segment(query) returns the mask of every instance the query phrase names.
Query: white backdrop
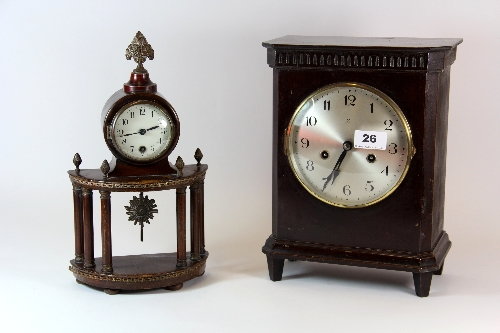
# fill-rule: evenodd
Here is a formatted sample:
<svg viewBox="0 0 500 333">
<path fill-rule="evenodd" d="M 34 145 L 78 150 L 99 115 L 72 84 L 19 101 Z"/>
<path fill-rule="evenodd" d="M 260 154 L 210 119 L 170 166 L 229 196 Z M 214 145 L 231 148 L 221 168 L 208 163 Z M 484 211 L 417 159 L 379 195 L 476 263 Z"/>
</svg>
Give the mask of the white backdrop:
<svg viewBox="0 0 500 333">
<path fill-rule="evenodd" d="M 174 332 L 342 331 L 349 332 L 496 332 L 500 323 L 499 242 L 500 228 L 498 214 L 500 153 L 496 141 L 500 116 L 498 100 L 500 37 L 500 2 L 494 1 L 167 1 L 0 1 L 0 152 L 0 315 L 2 332 L 83 332 L 88 330 Z M 268 66 L 261 42 L 288 34 L 397 37 L 463 37 L 451 75 L 445 227 L 453 243 L 443 275 L 434 277 L 429 298 L 415 297 L 411 273 L 287 261 L 282 282 L 270 282 L 262 246 L 271 232 L 271 149 L 272 71 Z M 124 58 L 124 51 L 139 29 L 155 50 L 155 60 L 144 63 L 154 82 L 180 115 L 181 137 L 173 154 L 182 156 L 186 163 L 194 163 L 194 149 L 201 148 L 209 168 L 206 180 L 206 242 L 209 253 L 206 275 L 185 284 L 179 292 L 160 290 L 109 296 L 99 290 L 77 284 L 67 268 L 73 253 L 72 189 L 65 171 L 72 168 L 73 153 L 79 152 L 83 160 L 82 168 L 96 168 L 111 156 L 100 134 L 100 112 L 109 95 L 121 88 L 136 64 Z M 123 208 L 131 198 L 131 194 L 113 194 L 113 252 L 118 255 L 175 251 L 175 210 L 173 193 L 154 193 L 161 216 L 145 227 L 144 243 L 139 242 L 139 227 L 128 221 Z M 96 194 L 96 255 L 100 256 L 99 213 Z"/>
</svg>

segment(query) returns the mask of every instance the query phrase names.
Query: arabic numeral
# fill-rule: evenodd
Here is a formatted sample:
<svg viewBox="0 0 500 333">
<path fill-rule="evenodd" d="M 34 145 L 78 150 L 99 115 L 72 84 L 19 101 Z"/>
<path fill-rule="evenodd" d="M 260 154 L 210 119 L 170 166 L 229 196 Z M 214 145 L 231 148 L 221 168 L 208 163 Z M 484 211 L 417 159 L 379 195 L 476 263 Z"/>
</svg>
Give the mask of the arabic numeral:
<svg viewBox="0 0 500 333">
<path fill-rule="evenodd" d="M 324 104 L 324 110 L 330 110 L 330 101 L 326 101 L 325 99 Z"/>
<path fill-rule="evenodd" d="M 370 103 L 370 110 L 372 114 L 374 110 L 374 106 L 373 103 Z"/>
<path fill-rule="evenodd" d="M 314 165 L 313 161 L 309 160 L 307 162 L 306 169 L 309 171 L 313 171 L 314 169 Z"/>
<path fill-rule="evenodd" d="M 355 103 L 356 97 L 353 95 L 347 95 L 344 97 L 345 101 L 345 105 L 353 106 L 355 105 L 354 101 Z"/>
<path fill-rule="evenodd" d="M 350 185 L 346 185 L 343 187 L 343 191 L 344 195 L 349 196 L 351 195 Z"/>
<path fill-rule="evenodd" d="M 397 152 L 397 144 L 393 143 L 392 142 L 389 146 L 389 147 L 394 146 L 387 151 L 391 154 L 396 154 Z"/>
<path fill-rule="evenodd" d="M 316 117 L 312 116 L 311 117 L 307 116 L 306 119 L 306 126 L 315 126 L 317 124 L 317 120 Z"/>
<path fill-rule="evenodd" d="M 361 141 L 363 142 L 367 142 L 376 143 L 376 135 L 373 135 L 363 134 L 363 138 L 365 138 Z"/>
<path fill-rule="evenodd" d="M 308 148 L 309 146 L 309 140 L 305 138 L 303 138 L 301 139 L 302 147 L 303 148 Z"/>
<path fill-rule="evenodd" d="M 383 173 L 385 172 L 386 176 L 388 176 L 388 166 L 385 166 L 387 167 L 380 172 Z"/>
<path fill-rule="evenodd" d="M 388 126 L 384 129 L 386 130 L 391 131 L 393 130 L 390 128 L 393 124 L 393 121 L 391 120 L 385 120 L 384 123 L 384 125 Z"/>
<path fill-rule="evenodd" d="M 365 190 L 368 191 L 372 191 L 374 190 L 374 186 L 370 183 L 373 183 L 373 181 L 367 181 L 367 183 L 365 187 Z"/>
</svg>

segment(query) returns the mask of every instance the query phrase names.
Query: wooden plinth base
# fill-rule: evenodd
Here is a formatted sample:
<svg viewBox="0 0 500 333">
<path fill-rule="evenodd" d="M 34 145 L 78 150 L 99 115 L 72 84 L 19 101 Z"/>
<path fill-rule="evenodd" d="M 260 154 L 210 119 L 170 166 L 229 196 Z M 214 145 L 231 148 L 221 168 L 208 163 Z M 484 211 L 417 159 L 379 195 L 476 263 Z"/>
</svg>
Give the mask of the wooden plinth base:
<svg viewBox="0 0 500 333">
<path fill-rule="evenodd" d="M 419 253 L 354 247 L 318 244 L 280 240 L 270 236 L 261 250 L 267 255 L 269 274 L 271 281 L 281 281 L 285 259 L 337 264 L 412 272 L 417 296 L 422 297 L 428 296 L 433 275 L 441 275 L 445 258 L 451 246 L 448 234 L 444 232 L 432 251 Z"/>
<path fill-rule="evenodd" d="M 104 289 L 107 294 L 115 294 L 123 290 L 142 290 L 160 288 L 164 288 L 170 290 L 178 290 L 182 288 L 183 283 L 204 274 L 208 252 L 199 256 L 202 260 L 195 262 L 187 259 L 187 267 L 177 267 L 177 262 L 176 253 L 149 254 L 141 255 L 119 256 L 113 258 L 113 274 L 101 274 L 102 264 L 101 258 L 95 258 L 96 265 L 94 269 L 86 269 L 71 260 L 69 270 L 72 271 L 77 280 L 77 282 Z M 187 256 L 189 259 L 189 251 Z"/>
</svg>

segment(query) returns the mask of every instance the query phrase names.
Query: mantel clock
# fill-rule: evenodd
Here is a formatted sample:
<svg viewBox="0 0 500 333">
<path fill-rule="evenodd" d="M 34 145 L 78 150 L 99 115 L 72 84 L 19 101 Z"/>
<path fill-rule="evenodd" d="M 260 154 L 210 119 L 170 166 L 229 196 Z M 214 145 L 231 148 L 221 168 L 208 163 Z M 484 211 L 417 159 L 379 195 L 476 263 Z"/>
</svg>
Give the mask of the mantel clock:
<svg viewBox="0 0 500 333">
<path fill-rule="evenodd" d="M 272 233 L 262 249 L 267 256 L 270 278 L 274 281 L 281 281 L 285 259 L 349 265 L 412 272 L 416 294 L 421 297 L 428 296 L 433 274 L 441 275 L 445 258 L 451 246 L 448 234 L 443 230 L 448 102 L 450 79 L 450 67 L 456 58 L 456 48 L 462 39 L 372 38 L 286 36 L 262 43 L 267 49 L 267 62 L 273 69 L 273 116 Z"/>
<path fill-rule="evenodd" d="M 143 63 L 154 58 L 154 50 L 140 31 L 136 35 L 124 54 L 128 60 L 133 58 L 137 65 L 130 76 L 130 80 L 111 96 L 105 104 L 101 114 L 102 133 L 106 144 L 113 155 L 111 162 L 104 160 L 99 169 L 79 169 L 82 160 L 78 152 L 74 158 L 75 170 L 68 171 L 73 187 L 75 241 L 75 257 L 69 268 L 76 278 L 77 282 L 101 288 L 108 294 L 114 294 L 122 290 L 136 290 L 158 288 L 177 290 L 182 287 L 183 283 L 204 273 L 208 253 L 205 249 L 204 232 L 204 179 L 208 166 L 200 163 L 203 156 L 198 148 L 193 156 L 198 163 L 186 166 L 182 158 L 178 157 L 174 165 L 168 160 L 180 137 L 180 124 L 177 113 L 172 106 L 157 90 L 157 85 L 151 81 Z M 154 199 L 150 199 L 144 192 L 159 191 L 176 189 L 177 245 L 177 252 L 113 257 L 111 241 L 111 192 L 139 192 L 139 196 L 133 196 L 129 206 L 125 207 L 128 220 L 140 225 L 142 242 L 144 224 L 149 224 L 158 210 Z M 102 258 L 94 258 L 93 211 L 93 190 L 100 191 Z M 186 253 L 186 189 L 190 186 L 190 211 L 191 251 Z"/>
</svg>

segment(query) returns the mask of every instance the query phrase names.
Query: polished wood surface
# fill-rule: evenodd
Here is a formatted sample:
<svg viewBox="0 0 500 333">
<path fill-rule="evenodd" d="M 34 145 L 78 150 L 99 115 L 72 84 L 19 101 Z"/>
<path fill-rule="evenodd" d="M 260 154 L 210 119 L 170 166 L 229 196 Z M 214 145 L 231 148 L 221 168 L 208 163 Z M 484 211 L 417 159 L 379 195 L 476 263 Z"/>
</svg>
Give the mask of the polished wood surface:
<svg viewBox="0 0 500 333">
<path fill-rule="evenodd" d="M 176 204 L 177 226 L 177 267 L 187 267 L 186 241 L 186 187 L 176 188 Z"/>
<path fill-rule="evenodd" d="M 190 186 L 190 191 L 191 209 L 190 213 L 191 229 L 191 253 L 190 260 L 195 261 L 200 261 L 201 243 L 201 223 L 200 219 L 201 207 L 201 196 L 199 183 L 196 183 Z"/>
<path fill-rule="evenodd" d="M 83 206 L 84 228 L 84 267 L 90 269 L 95 268 L 94 251 L 94 242 L 93 219 L 93 195 L 92 190 L 87 188 L 83 188 L 82 192 L 83 198 Z"/>
<path fill-rule="evenodd" d="M 417 49 L 434 50 L 437 48 L 444 48 L 448 49 L 453 48 L 460 44 L 463 40 L 460 38 L 418 38 L 396 37 L 359 37 L 337 36 L 310 36 L 290 35 L 263 42 L 263 47 L 276 48 L 281 46 L 288 47 L 306 48 L 311 47 L 315 49 L 330 48 L 348 49 L 363 48 L 374 48 L 413 49 L 412 51 Z"/>
<path fill-rule="evenodd" d="M 102 273 L 109 274 L 113 273 L 112 256 L 111 229 L 111 193 L 108 191 L 100 190 L 101 206 L 101 229 L 102 251 Z"/>
<path fill-rule="evenodd" d="M 82 189 L 77 186 L 73 186 L 73 192 L 74 214 L 74 223 L 75 245 L 75 262 L 79 264 L 84 264 L 84 241 L 83 212 Z"/>
</svg>

